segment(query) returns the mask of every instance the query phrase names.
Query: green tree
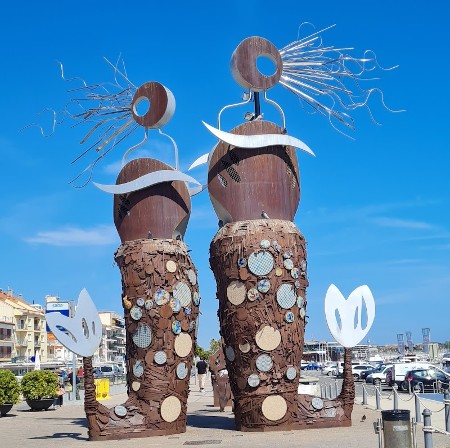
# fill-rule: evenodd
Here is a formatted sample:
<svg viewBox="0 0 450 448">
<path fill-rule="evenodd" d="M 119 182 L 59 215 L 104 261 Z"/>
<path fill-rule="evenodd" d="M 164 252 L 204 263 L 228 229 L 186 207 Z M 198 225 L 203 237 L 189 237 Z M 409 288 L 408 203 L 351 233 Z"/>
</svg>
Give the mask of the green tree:
<svg viewBox="0 0 450 448">
<path fill-rule="evenodd" d="M 216 352 L 221 346 L 221 344 L 220 340 L 217 340 L 213 338 L 213 339 L 210 340 L 210 346 L 209 350 L 210 354 L 212 354 Z"/>
</svg>

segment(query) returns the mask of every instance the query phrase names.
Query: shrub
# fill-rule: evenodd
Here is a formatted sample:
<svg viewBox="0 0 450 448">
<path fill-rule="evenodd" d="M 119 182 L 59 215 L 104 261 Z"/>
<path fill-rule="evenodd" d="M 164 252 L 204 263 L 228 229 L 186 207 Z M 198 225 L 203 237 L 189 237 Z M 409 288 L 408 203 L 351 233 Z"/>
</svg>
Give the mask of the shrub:
<svg viewBox="0 0 450 448">
<path fill-rule="evenodd" d="M 14 404 L 19 402 L 20 390 L 20 386 L 18 381 L 14 374 L 9 370 L 4 369 L 0 369 L 0 405 L 8 403 Z"/>
<path fill-rule="evenodd" d="M 59 384 L 57 375 L 53 372 L 44 370 L 38 370 L 36 371 L 28 372 L 23 377 L 20 384 L 23 396 L 27 399 L 34 399 L 51 398 L 56 397 Z"/>
</svg>

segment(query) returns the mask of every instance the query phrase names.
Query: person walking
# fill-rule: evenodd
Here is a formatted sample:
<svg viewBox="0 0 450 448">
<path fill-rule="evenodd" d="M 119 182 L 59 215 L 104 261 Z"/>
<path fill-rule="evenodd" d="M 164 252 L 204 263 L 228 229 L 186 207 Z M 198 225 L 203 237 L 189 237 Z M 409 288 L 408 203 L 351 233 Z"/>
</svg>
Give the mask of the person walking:
<svg viewBox="0 0 450 448">
<path fill-rule="evenodd" d="M 208 366 L 205 360 L 204 359 L 200 359 L 197 363 L 196 365 L 198 378 L 199 380 L 199 386 L 200 392 L 204 393 L 205 391 L 205 385 L 207 373 Z"/>
</svg>

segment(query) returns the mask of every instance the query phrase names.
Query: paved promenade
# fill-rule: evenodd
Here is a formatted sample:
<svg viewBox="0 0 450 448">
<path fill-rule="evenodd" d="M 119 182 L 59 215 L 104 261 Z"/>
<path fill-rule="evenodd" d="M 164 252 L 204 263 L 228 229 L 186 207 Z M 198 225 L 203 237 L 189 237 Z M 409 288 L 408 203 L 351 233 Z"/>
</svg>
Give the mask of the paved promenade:
<svg viewBox="0 0 450 448">
<path fill-rule="evenodd" d="M 205 394 L 200 393 L 193 380 L 188 402 L 188 425 L 186 433 L 178 435 L 117 441 L 97 442 L 88 442 L 84 411 L 81 401 L 77 405 L 66 403 L 63 407 L 45 412 L 30 412 L 26 404 L 16 405 L 8 416 L 0 419 L 0 448 L 67 448 L 84 446 L 110 448 L 162 447 L 167 448 L 202 445 L 208 447 L 253 447 L 276 448 L 289 447 L 326 448 L 338 447 L 347 448 L 378 448 L 378 437 L 374 431 L 373 424 L 380 416 L 380 412 L 375 410 L 375 402 L 373 397 L 369 398 L 368 407 L 356 403 L 353 414 L 353 425 L 349 428 L 295 431 L 287 431 L 263 433 L 243 433 L 235 431 L 233 415 L 229 407 L 222 413 L 213 407 L 212 390 L 210 384 Z M 433 448 L 450 448 L 450 436 L 433 434 Z M 122 392 L 102 402 L 110 407 L 124 402 L 127 395 Z M 414 416 L 414 399 L 407 402 L 399 401 L 399 408 L 411 410 L 411 416 Z M 417 427 L 418 448 L 424 447 L 422 427 L 419 423 Z M 382 399 L 382 409 L 392 409 L 392 397 Z M 442 408 L 442 404 L 422 400 L 424 404 L 428 405 L 432 410 Z M 441 428 L 446 426 L 436 422 L 433 414 L 433 424 Z M 402 394 L 401 399 L 409 398 L 408 394 Z M 357 403 L 362 401 L 358 398 Z"/>
</svg>

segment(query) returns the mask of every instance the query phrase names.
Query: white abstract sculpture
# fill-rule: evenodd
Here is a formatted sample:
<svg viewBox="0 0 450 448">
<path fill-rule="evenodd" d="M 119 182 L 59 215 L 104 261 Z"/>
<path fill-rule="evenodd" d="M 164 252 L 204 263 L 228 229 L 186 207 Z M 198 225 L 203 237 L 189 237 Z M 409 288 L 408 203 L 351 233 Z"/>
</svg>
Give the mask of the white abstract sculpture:
<svg viewBox="0 0 450 448">
<path fill-rule="evenodd" d="M 375 316 L 375 304 L 373 296 L 368 286 L 364 285 L 357 288 L 351 293 L 348 299 L 345 299 L 339 289 L 332 283 L 327 291 L 325 299 L 325 313 L 327 324 L 332 335 L 341 345 L 347 348 L 353 347 L 362 341 L 369 331 L 373 323 Z M 365 328 L 362 328 L 362 317 L 363 303 L 365 304 L 367 313 L 367 322 Z M 339 312 L 340 324 L 338 321 L 336 314 Z"/>
<path fill-rule="evenodd" d="M 71 318 L 64 315 L 58 312 L 47 313 L 46 318 L 47 323 L 52 332 L 61 344 L 69 350 L 80 356 L 85 357 L 92 356 L 99 346 L 102 335 L 102 325 L 96 307 L 86 289 L 84 289 L 80 292 L 75 315 Z"/>
</svg>

